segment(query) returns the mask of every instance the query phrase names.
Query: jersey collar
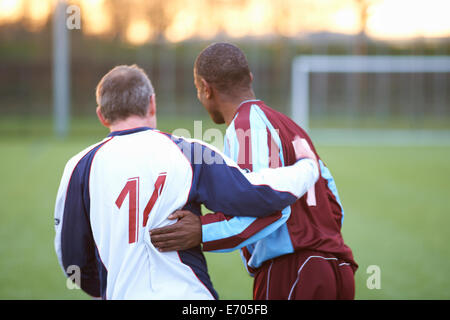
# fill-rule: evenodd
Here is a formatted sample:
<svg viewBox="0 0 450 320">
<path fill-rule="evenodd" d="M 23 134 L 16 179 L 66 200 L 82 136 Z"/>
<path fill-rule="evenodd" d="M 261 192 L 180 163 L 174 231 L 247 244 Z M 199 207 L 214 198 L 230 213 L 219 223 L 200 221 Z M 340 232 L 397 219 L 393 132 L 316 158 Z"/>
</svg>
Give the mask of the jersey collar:
<svg viewBox="0 0 450 320">
<path fill-rule="evenodd" d="M 240 104 L 236 110 L 238 111 L 243 105 L 249 103 L 253 103 L 262 102 L 261 100 L 257 99 L 249 99 L 251 100 L 246 100 L 240 103 Z"/>
<path fill-rule="evenodd" d="M 143 131 L 149 130 L 153 130 L 153 128 L 147 127 L 144 126 L 144 127 L 131 128 L 131 129 L 116 131 L 111 132 L 108 136 L 109 137 L 117 136 L 126 135 Z"/>
<path fill-rule="evenodd" d="M 249 103 L 253 103 L 258 104 L 256 103 L 261 103 L 264 101 L 257 99 L 249 99 L 251 100 L 246 100 L 240 103 L 240 104 L 236 110 L 232 121 L 234 121 L 238 114 L 241 108 L 245 105 Z"/>
</svg>

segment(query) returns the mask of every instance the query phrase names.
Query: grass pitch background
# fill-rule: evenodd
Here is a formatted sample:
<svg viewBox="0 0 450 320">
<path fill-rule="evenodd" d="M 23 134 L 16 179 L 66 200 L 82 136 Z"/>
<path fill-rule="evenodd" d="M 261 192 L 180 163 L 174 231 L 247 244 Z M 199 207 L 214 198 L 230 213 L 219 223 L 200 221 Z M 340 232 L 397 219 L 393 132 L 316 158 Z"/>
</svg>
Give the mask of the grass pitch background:
<svg viewBox="0 0 450 320">
<path fill-rule="evenodd" d="M 345 211 L 343 232 L 345 241 L 352 249 L 360 267 L 356 274 L 356 299 L 450 299 L 450 254 L 449 248 L 450 203 L 449 190 L 450 164 L 450 147 L 440 146 L 326 146 L 317 141 L 316 146 L 321 156 L 334 175 Z M 0 119 L 0 202 L 1 206 L 0 223 L 0 299 L 89 299 L 81 290 L 68 290 L 53 249 L 53 212 L 56 193 L 65 163 L 74 154 L 103 138 L 107 133 L 94 119 L 74 121 L 71 137 L 64 140 L 52 138 L 49 120 L 27 119 Z M 251 299 L 252 279 L 247 275 L 238 252 L 227 254 L 206 253 L 210 274 L 221 299 Z M 160 117 L 158 128 L 170 132 L 177 128 L 193 129 L 192 121 Z M 365 284 L 369 275 L 365 272 L 370 265 L 378 265 L 381 270 L 381 289 L 369 290 Z M 203 119 L 203 130 L 214 125 L 208 120 Z"/>
</svg>

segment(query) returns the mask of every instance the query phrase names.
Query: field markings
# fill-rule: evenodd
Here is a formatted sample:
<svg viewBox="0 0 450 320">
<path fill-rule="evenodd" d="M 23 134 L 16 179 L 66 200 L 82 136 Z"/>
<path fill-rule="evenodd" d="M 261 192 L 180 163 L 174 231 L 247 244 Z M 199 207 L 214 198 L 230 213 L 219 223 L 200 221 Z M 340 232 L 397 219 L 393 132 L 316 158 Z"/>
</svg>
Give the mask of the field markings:
<svg viewBox="0 0 450 320">
<path fill-rule="evenodd" d="M 380 146 L 450 146 L 450 130 L 433 130 L 385 129 L 332 129 L 319 128 L 311 129 L 310 133 L 312 138 L 317 144 L 335 146 L 369 146 L 373 145 Z"/>
</svg>

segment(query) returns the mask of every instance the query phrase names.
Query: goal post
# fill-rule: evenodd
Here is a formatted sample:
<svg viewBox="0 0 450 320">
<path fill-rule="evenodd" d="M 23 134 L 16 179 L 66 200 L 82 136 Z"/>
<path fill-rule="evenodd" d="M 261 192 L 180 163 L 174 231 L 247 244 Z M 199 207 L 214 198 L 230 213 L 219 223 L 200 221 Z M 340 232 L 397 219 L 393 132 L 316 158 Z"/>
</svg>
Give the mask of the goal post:
<svg viewBox="0 0 450 320">
<path fill-rule="evenodd" d="M 70 44 L 69 33 L 66 24 L 66 16 L 67 4 L 65 0 L 58 0 L 53 13 L 53 55 L 52 59 L 53 65 L 53 112 L 54 132 L 57 137 L 66 137 L 69 131 L 70 117 Z"/>
<path fill-rule="evenodd" d="M 375 73 L 450 73 L 450 56 L 387 56 L 383 55 L 377 56 L 361 56 L 349 55 L 345 56 L 321 55 L 303 55 L 295 58 L 292 63 L 291 100 L 291 116 L 294 121 L 308 131 L 310 124 L 310 75 L 313 73 Z"/>
</svg>

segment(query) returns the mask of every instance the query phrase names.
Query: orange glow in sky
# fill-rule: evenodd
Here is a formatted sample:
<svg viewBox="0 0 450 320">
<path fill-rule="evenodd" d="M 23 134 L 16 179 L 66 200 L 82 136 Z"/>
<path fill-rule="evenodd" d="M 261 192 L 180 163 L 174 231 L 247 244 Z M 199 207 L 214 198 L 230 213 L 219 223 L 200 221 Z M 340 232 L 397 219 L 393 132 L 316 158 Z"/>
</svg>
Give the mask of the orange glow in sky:
<svg viewBox="0 0 450 320">
<path fill-rule="evenodd" d="M 23 1 L 21 0 L 0 0 L 0 22 L 6 23 L 10 23 L 18 21 L 23 15 Z"/>
<path fill-rule="evenodd" d="M 370 15 L 368 21 L 368 25 L 369 35 L 377 38 L 394 39 L 408 38 L 420 36 L 425 37 L 446 37 L 450 36 L 450 1 L 446 0 L 392 0 L 381 2 L 373 5 L 370 9 Z"/>
<path fill-rule="evenodd" d="M 67 0 L 69 4 L 80 5 L 82 16 L 82 30 L 85 34 L 96 35 L 112 34 L 121 28 L 120 33 L 124 39 L 133 44 L 140 45 L 155 38 L 157 32 L 154 21 L 162 16 L 158 13 L 157 17 L 152 15 L 154 3 L 162 7 L 166 24 L 161 31 L 169 42 L 182 41 L 193 37 L 212 38 L 220 32 L 236 38 L 247 36 L 275 36 L 280 35 L 290 37 L 309 32 L 326 31 L 349 34 L 356 34 L 361 31 L 360 8 L 357 0 L 197 0 L 193 1 L 171 0 L 163 0 L 159 3 L 145 0 L 126 0 L 114 15 L 111 0 Z M 417 37 L 450 37 L 450 0 L 363 0 L 369 4 L 367 14 L 366 32 L 370 37 L 389 40 L 406 39 Z M 21 21 L 30 31 L 40 30 L 49 19 L 53 8 L 57 0 L 0 0 L 0 26 Z M 127 18 L 120 23 L 116 20 L 118 16 Z"/>
<path fill-rule="evenodd" d="M 83 22 L 82 28 L 85 33 L 95 35 L 99 35 L 106 34 L 110 31 L 113 26 L 111 16 L 107 10 L 105 9 L 107 5 L 107 0 L 81 0 L 72 2 L 80 6 Z"/>
<path fill-rule="evenodd" d="M 130 23 L 127 28 L 126 35 L 127 40 L 131 43 L 137 45 L 138 45 L 142 44 L 146 42 L 150 39 L 152 35 L 152 31 L 150 26 L 148 22 L 145 20 L 140 19 L 142 20 L 135 20 Z"/>
</svg>

